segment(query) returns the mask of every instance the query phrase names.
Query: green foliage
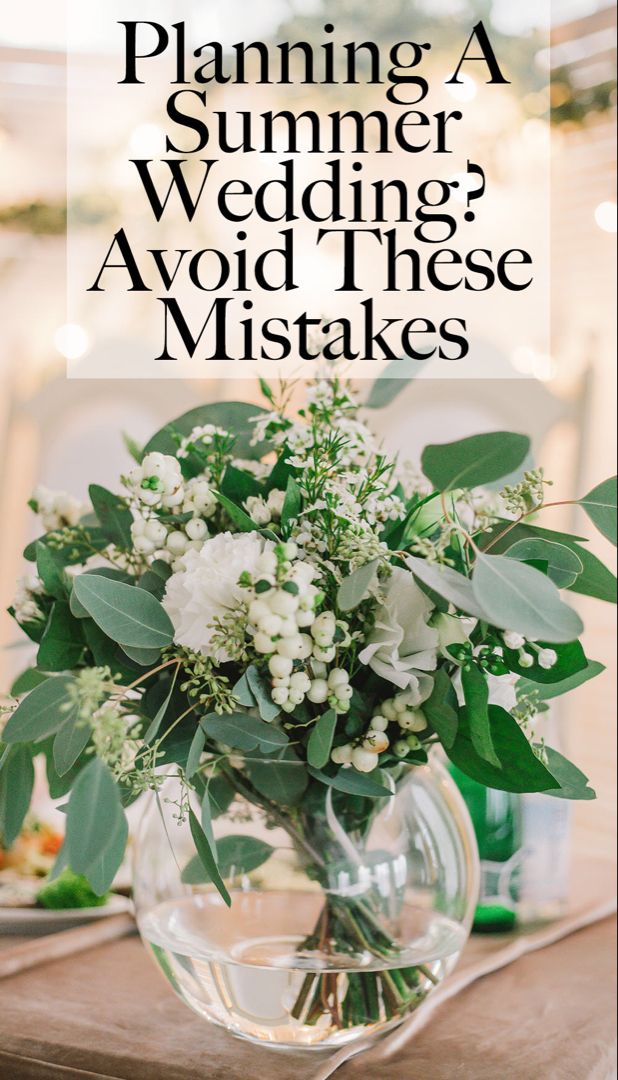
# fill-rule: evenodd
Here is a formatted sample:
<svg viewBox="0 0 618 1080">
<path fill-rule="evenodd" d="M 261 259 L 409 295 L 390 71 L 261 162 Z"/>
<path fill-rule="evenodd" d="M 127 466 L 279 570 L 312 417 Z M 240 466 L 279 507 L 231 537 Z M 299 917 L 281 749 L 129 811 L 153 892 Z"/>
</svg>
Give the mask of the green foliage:
<svg viewBox="0 0 618 1080">
<path fill-rule="evenodd" d="M 38 541 L 35 545 L 35 555 L 38 575 L 47 593 L 61 602 L 67 599 L 69 591 L 69 579 L 64 570 L 64 565 L 60 557 L 55 553 L 53 549 Z"/>
<path fill-rule="evenodd" d="M 508 557 L 479 554 L 476 560 L 472 582 L 475 597 L 490 623 L 502 629 L 516 631 L 528 638 L 539 639 L 554 643 L 569 642 L 578 637 L 582 631 L 583 625 L 577 613 L 562 601 L 556 587 L 550 579 L 532 567 Z"/>
<path fill-rule="evenodd" d="M 568 693 L 606 671 L 604 665 L 596 661 L 587 661 L 586 666 L 581 669 L 557 682 L 540 680 L 535 673 L 535 681 L 530 678 L 530 669 L 526 670 L 524 678 L 520 679 L 518 686 L 524 691 L 534 690 L 537 695 L 543 702 Z"/>
<path fill-rule="evenodd" d="M 79 774 L 73 786 L 68 804 L 65 843 L 67 861 L 74 872 L 86 876 L 95 892 L 102 896 L 109 888 L 121 863 L 127 841 L 127 825 L 118 788 L 108 767 L 95 757 Z"/>
<path fill-rule="evenodd" d="M 319 770 L 328 764 L 330 757 L 337 720 L 337 716 L 334 710 L 331 709 L 320 715 L 311 731 L 307 746 L 307 758 L 309 765 Z"/>
<path fill-rule="evenodd" d="M 598 485 L 584 497 L 579 500 L 579 505 L 583 508 L 590 519 L 604 536 L 616 547 L 617 541 L 617 505 L 616 490 L 617 480 L 615 476 Z"/>
<path fill-rule="evenodd" d="M 57 600 L 53 605 L 48 623 L 42 636 L 37 656 L 37 666 L 43 672 L 59 672 L 68 671 L 78 666 L 83 657 L 86 646 L 80 624 L 72 615 L 68 603 Z"/>
<path fill-rule="evenodd" d="M 198 856 L 208 879 L 214 884 L 227 906 L 231 906 L 231 899 L 218 869 L 216 859 L 209 840 L 205 832 L 193 811 L 189 809 L 189 825 Z"/>
<path fill-rule="evenodd" d="M 547 574 L 558 588 L 568 588 L 574 584 L 577 578 L 583 572 L 583 563 L 577 553 L 565 545 L 552 542 L 539 538 L 533 538 L 525 540 L 519 540 L 506 551 L 506 556 L 528 563 L 543 563 L 547 565 Z"/>
<path fill-rule="evenodd" d="M 479 600 L 475 594 L 472 581 L 450 567 L 433 564 L 417 557 L 411 556 L 406 556 L 405 562 L 416 578 L 430 589 L 454 605 L 462 612 L 480 619 L 485 619 L 486 614 Z"/>
<path fill-rule="evenodd" d="M 49 677 L 47 673 L 40 672 L 35 668 L 28 668 L 17 677 L 13 683 L 10 690 L 10 695 L 15 698 L 20 697 L 29 692 L 44 681 Z"/>
<path fill-rule="evenodd" d="M 285 747 L 282 751 L 278 751 L 274 756 L 260 757 L 256 754 L 246 760 L 247 774 L 252 785 L 261 795 L 282 806 L 295 806 L 302 800 L 308 783 L 308 777 L 304 764 L 290 747 Z"/>
<path fill-rule="evenodd" d="M 469 437 L 451 443 L 427 446 L 423 453 L 421 461 L 423 472 L 432 483 L 435 489 L 446 492 L 459 488 L 472 488 L 488 484 L 504 478 L 511 474 L 525 461 L 530 449 L 530 440 L 526 436 L 508 432 L 494 432 Z"/>
<path fill-rule="evenodd" d="M 153 595 L 140 588 L 89 574 L 83 574 L 75 579 L 74 590 L 77 599 L 88 612 L 95 622 L 110 639 L 124 646 L 146 649 L 164 648 L 173 641 L 173 626 L 166 612 Z"/>
<path fill-rule="evenodd" d="M 18 837 L 30 805 L 34 783 L 34 768 L 31 749 L 27 745 L 10 746 L 0 757 L 0 840 L 5 847 L 10 847 Z"/>
<path fill-rule="evenodd" d="M 112 493 L 100 485 L 92 484 L 89 489 L 89 493 L 93 508 L 101 527 L 102 531 L 109 541 L 122 549 L 131 550 L 132 546 L 131 528 L 133 517 L 125 499 Z"/>
<path fill-rule="evenodd" d="M 369 798 L 391 797 L 393 793 L 392 789 L 373 778 L 375 774 L 380 774 L 378 769 L 371 775 L 360 773 L 352 769 L 339 769 L 338 771 L 328 772 L 309 767 L 308 772 L 314 778 L 327 786 L 350 795 L 359 795 Z"/>
<path fill-rule="evenodd" d="M 54 765 L 59 777 L 65 776 L 73 767 L 80 757 L 89 742 L 91 731 L 90 725 L 79 716 L 71 714 L 65 721 L 60 729 L 56 734 L 53 743 L 53 753 Z"/>
<path fill-rule="evenodd" d="M 488 705 L 493 746 L 499 762 L 499 768 L 485 760 L 474 747 L 465 708 L 461 710 L 458 734 L 453 745 L 448 750 L 448 756 L 463 773 L 480 783 L 492 788 L 518 793 L 546 791 L 556 788 L 556 780 L 535 754 L 528 740 L 515 719 L 500 706 Z"/>
<path fill-rule="evenodd" d="M 285 490 L 285 497 L 281 515 L 281 524 L 283 529 L 287 530 L 292 522 L 299 517 L 302 507 L 302 498 L 300 488 L 294 477 L 289 476 Z"/>
<path fill-rule="evenodd" d="M 277 728 L 259 719 L 248 714 L 235 713 L 220 715 L 213 712 L 202 719 L 201 724 L 208 737 L 226 745 L 244 751 L 260 750 L 265 753 L 273 753 L 287 744 L 289 740 L 286 734 Z"/>
<path fill-rule="evenodd" d="M 447 748 L 452 746 L 457 735 L 458 725 L 457 698 L 451 679 L 444 668 L 438 668 L 434 675 L 434 685 L 432 693 L 429 699 L 423 703 L 422 709 L 433 730 L 437 733 L 443 745 Z"/>
<path fill-rule="evenodd" d="M 37 546 L 41 545 L 50 549 L 63 566 L 75 565 L 83 563 L 93 555 L 101 552 L 108 546 L 109 541 L 101 529 L 93 526 L 81 525 L 74 529 L 59 530 L 50 532 L 29 544 L 24 551 L 24 558 L 31 562 L 35 562 L 37 557 Z"/>
<path fill-rule="evenodd" d="M 345 613 L 354 610 L 366 596 L 377 575 L 379 561 L 376 559 L 364 564 L 343 580 L 337 592 L 337 603 L 340 610 Z"/>
<path fill-rule="evenodd" d="M 596 793 L 589 787 L 588 779 L 576 766 L 555 750 L 545 746 L 544 750 L 548 767 L 558 784 L 557 788 L 549 790 L 546 794 L 565 799 L 589 801 L 596 799 Z"/>
<path fill-rule="evenodd" d="M 273 847 L 267 843 L 257 838 L 241 835 L 228 835 L 219 840 L 217 844 L 217 866 L 220 876 L 224 879 L 250 873 L 268 860 L 274 851 Z M 185 884 L 199 884 L 211 880 L 199 857 L 195 857 L 189 862 L 182 872 L 181 879 Z"/>
<path fill-rule="evenodd" d="M 68 720 L 73 702 L 69 692 L 75 681 L 72 677 L 63 675 L 47 679 L 34 688 L 21 702 L 8 721 L 2 736 L 5 743 L 18 743 L 37 742 L 54 733 Z"/>
<path fill-rule="evenodd" d="M 60 875 L 53 880 L 45 883 L 36 895 L 36 900 L 40 907 L 52 910 L 87 908 L 102 906 L 109 900 L 109 893 L 98 894 L 94 892 L 87 879 L 82 875 L 78 875 L 66 867 Z"/>
<path fill-rule="evenodd" d="M 550 668 L 544 668 L 537 662 L 535 652 L 535 664 L 529 668 L 523 668 L 519 661 L 519 651 L 503 647 L 504 658 L 510 670 L 535 684 L 553 684 L 560 683 L 571 675 L 576 675 L 587 670 L 588 662 L 581 644 L 577 641 L 564 644 L 553 644 L 549 646 L 547 642 L 538 642 L 537 645 L 541 648 L 551 647 L 557 656 L 557 662 Z"/>
<path fill-rule="evenodd" d="M 234 450 L 235 456 L 249 460 L 258 460 L 270 449 L 267 443 L 252 444 L 253 426 L 249 421 L 267 411 L 258 406 L 240 402 L 220 402 L 195 408 L 170 423 L 149 440 L 143 451 L 144 455 L 156 451 L 166 454 L 176 454 L 178 444 L 175 435 L 188 436 L 195 427 L 213 424 L 235 435 L 236 439 Z"/>
<path fill-rule="evenodd" d="M 462 683 L 465 705 L 465 717 L 473 748 L 481 758 L 497 768 L 501 768 L 501 763 L 494 748 L 488 707 L 489 693 L 487 679 L 480 669 L 474 663 L 464 664 L 461 673 Z"/>
</svg>

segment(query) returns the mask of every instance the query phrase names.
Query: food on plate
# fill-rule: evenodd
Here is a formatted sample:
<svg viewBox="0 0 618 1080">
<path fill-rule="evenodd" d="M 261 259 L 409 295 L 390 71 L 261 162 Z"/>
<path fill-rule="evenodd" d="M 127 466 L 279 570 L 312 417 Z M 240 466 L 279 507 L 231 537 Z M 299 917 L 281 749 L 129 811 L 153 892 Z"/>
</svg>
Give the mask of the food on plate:
<svg viewBox="0 0 618 1080">
<path fill-rule="evenodd" d="M 74 873 L 69 869 L 65 869 L 58 877 L 45 883 L 36 894 L 37 905 L 52 910 L 84 908 L 103 906 L 109 899 L 109 892 L 99 897 L 93 890 L 85 877 Z"/>
</svg>

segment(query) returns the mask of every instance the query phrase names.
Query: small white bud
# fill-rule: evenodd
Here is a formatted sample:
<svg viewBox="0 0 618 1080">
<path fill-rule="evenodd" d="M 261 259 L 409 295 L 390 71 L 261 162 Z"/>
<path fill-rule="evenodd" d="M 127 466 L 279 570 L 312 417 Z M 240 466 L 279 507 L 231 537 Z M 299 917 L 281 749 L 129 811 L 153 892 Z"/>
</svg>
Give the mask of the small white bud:
<svg viewBox="0 0 618 1080">
<path fill-rule="evenodd" d="M 284 617 L 292 615 L 295 613 L 298 607 L 298 597 L 284 590 L 274 590 L 268 598 L 268 603 L 272 612 Z"/>
<path fill-rule="evenodd" d="M 387 749 L 389 745 L 389 740 L 386 734 L 380 731 L 370 729 L 367 732 L 363 741 L 362 745 L 365 750 L 369 750 L 379 754 Z"/>
<path fill-rule="evenodd" d="M 270 637 L 274 637 L 281 633 L 281 629 L 283 624 L 281 617 L 272 613 L 267 609 L 269 613 L 257 619 L 257 625 L 262 633 L 266 634 Z"/>
<path fill-rule="evenodd" d="M 259 632 L 254 635 L 253 641 L 254 647 L 257 652 L 264 654 L 274 653 L 275 649 L 274 643 L 270 637 L 262 632 Z"/>
<path fill-rule="evenodd" d="M 320 704 L 326 701 L 328 696 L 328 685 L 325 679 L 313 679 L 310 688 L 307 693 L 307 696 L 312 703 Z"/>
<path fill-rule="evenodd" d="M 347 685 L 349 682 L 349 675 L 344 669 L 336 668 L 331 670 L 328 676 L 328 684 L 331 689 L 334 689 L 338 687 Z"/>
<path fill-rule="evenodd" d="M 427 726 L 427 722 L 424 714 L 421 709 L 407 709 L 403 712 L 397 714 L 397 721 L 402 730 L 414 732 L 423 731 Z"/>
<path fill-rule="evenodd" d="M 381 707 L 381 711 L 382 715 L 390 721 L 396 720 L 397 714 L 395 710 L 394 705 L 393 699 L 388 699 L 382 703 Z"/>
<path fill-rule="evenodd" d="M 249 606 L 249 617 L 252 623 L 259 625 L 262 619 L 271 616 L 271 611 L 267 604 L 262 599 L 254 599 Z"/>
<path fill-rule="evenodd" d="M 394 753 L 397 757 L 403 758 L 407 755 L 409 751 L 409 747 L 407 741 L 403 739 L 400 739 L 393 744 L 392 749 Z"/>
<path fill-rule="evenodd" d="M 284 658 L 289 658 L 290 661 L 302 658 L 303 644 L 301 637 L 298 633 L 295 637 L 281 638 L 276 644 L 276 650 L 279 655 Z"/>
<path fill-rule="evenodd" d="M 288 695 L 289 693 L 287 687 L 275 687 L 272 691 L 271 696 L 274 703 L 282 707 L 288 700 Z"/>
<path fill-rule="evenodd" d="M 522 650 L 519 654 L 519 662 L 520 666 L 526 669 L 534 666 L 534 658 L 531 654 L 526 652 Z"/>
<path fill-rule="evenodd" d="M 538 655 L 538 661 L 541 668 L 548 670 L 554 667 L 557 662 L 558 658 L 556 651 L 552 649 L 542 649 Z"/>
<path fill-rule="evenodd" d="M 336 764 L 341 765 L 352 764 L 353 747 L 349 744 L 346 744 L 342 746 L 334 748 L 331 753 L 331 760 Z"/>
<path fill-rule="evenodd" d="M 388 726 L 389 721 L 385 716 L 378 714 L 372 718 L 371 723 L 371 729 L 375 731 L 386 731 Z"/>
<path fill-rule="evenodd" d="M 279 655 L 273 655 L 268 662 L 269 670 L 272 676 L 278 678 L 282 678 L 291 675 L 293 668 L 293 662 L 291 658 Z"/>
<path fill-rule="evenodd" d="M 204 540 L 208 534 L 208 528 L 205 522 L 199 518 L 194 518 L 185 525 L 185 531 L 190 540 L 195 541 Z"/>
<path fill-rule="evenodd" d="M 317 644 L 313 646 L 313 656 L 318 660 L 329 663 L 335 658 L 336 650 L 334 646 L 326 648 L 321 647 Z"/>
<path fill-rule="evenodd" d="M 183 555 L 186 551 L 188 546 L 188 540 L 186 534 L 177 530 L 169 534 L 167 538 L 166 545 L 167 549 L 174 555 L 179 556 Z"/>
<path fill-rule="evenodd" d="M 355 747 L 352 753 L 352 764 L 359 772 L 368 773 L 374 770 L 377 766 L 379 762 L 379 758 L 377 753 L 364 749 L 361 747 Z"/>
<path fill-rule="evenodd" d="M 167 535 L 167 530 L 164 524 L 156 518 L 145 523 L 145 526 L 143 530 L 144 535 L 158 547 L 164 546 Z"/>
<path fill-rule="evenodd" d="M 525 637 L 519 633 L 512 631 L 506 631 L 502 636 L 505 644 L 507 648 L 514 650 L 520 649 L 521 647 L 525 645 Z"/>
</svg>

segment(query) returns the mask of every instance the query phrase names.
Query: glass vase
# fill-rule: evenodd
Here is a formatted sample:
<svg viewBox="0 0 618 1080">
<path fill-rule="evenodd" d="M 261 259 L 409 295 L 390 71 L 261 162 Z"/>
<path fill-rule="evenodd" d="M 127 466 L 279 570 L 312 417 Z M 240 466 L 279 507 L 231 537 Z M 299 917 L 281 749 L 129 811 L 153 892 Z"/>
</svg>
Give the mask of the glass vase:
<svg viewBox="0 0 618 1080">
<path fill-rule="evenodd" d="M 374 801 L 311 785 L 300 805 L 291 808 L 257 805 L 238 795 L 214 821 L 203 822 L 216 844 L 219 867 L 232 900 L 229 908 L 207 877 L 195 853 L 178 778 L 170 777 L 146 807 L 136 844 L 134 890 L 139 930 L 156 963 L 179 996 L 200 1015 L 240 1036 L 276 1047 L 325 1049 L 395 1024 L 418 1007 L 453 968 L 468 937 L 477 897 L 479 877 L 477 847 L 466 807 L 453 780 L 437 761 L 402 770 L 391 797 Z"/>
</svg>

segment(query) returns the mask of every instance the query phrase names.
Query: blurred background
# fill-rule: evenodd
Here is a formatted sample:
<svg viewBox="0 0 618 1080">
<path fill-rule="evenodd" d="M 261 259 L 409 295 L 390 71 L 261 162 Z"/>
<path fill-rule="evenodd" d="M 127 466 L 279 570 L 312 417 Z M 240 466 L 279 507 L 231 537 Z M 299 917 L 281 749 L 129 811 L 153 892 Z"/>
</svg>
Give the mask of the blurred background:
<svg viewBox="0 0 618 1080">
<path fill-rule="evenodd" d="M 551 139 L 551 346 L 512 357 L 514 375 L 528 376 L 514 381 L 424 380 L 412 385 L 376 420 L 389 450 L 401 449 L 413 461 L 438 430 L 453 438 L 497 427 L 528 431 L 558 498 L 582 494 L 615 471 L 616 358 L 615 354 L 616 112 L 616 9 L 604 0 L 554 0 L 551 27 L 538 25 L 539 4 L 506 0 L 382 0 L 375 32 L 388 42 L 400 39 L 405 18 L 442 34 L 454 19 L 487 19 L 497 39 L 509 40 L 515 78 L 499 114 L 484 118 L 484 137 L 499 184 L 501 160 L 508 159 L 513 122 L 525 131 L 531 157 Z M 260 400 L 256 385 L 237 381 L 66 381 L 66 360 L 77 361 L 92 347 L 87 330 L 66 317 L 66 26 L 53 5 L 36 1 L 3 11 L 0 37 L 0 695 L 29 660 L 28 649 L 15 647 L 20 633 L 4 611 L 13 598 L 15 580 L 23 570 L 22 551 L 36 528 L 26 502 L 37 483 L 85 496 L 91 481 L 114 487 L 128 460 L 120 433 L 127 430 L 138 443 L 169 419 L 203 400 L 238 398 Z M 615 608 L 579 598 L 576 602 L 586 623 L 586 653 L 609 667 L 603 676 L 578 690 L 560 712 L 570 754 L 591 778 L 599 799 L 574 808 L 575 848 L 589 854 L 608 855 L 615 850 Z M 288 37 L 299 18 L 317 34 L 326 18 L 353 29 L 358 20 L 358 0 L 268 0 L 272 32 Z M 112 222 L 118 209 L 109 193 L 85 182 L 71 211 L 92 224 Z M 104 78 L 109 62 L 105 43 L 92 31 L 73 43 L 91 80 Z M 551 75 L 551 109 L 542 93 L 521 90 L 527 72 L 517 70 L 518 53 L 524 66 L 532 49 L 541 84 Z M 548 511 L 546 526 L 588 531 L 580 517 L 569 509 Z M 148 154 L 158 131 L 141 122 L 130 135 L 133 151 Z M 110 149 L 119 118 L 103 108 L 96 116 L 96 124 L 109 132 Z M 239 0 L 220 5 L 239 37 Z M 610 564 L 615 552 L 596 535 L 590 547 Z M 243 38 L 248 41 L 254 30 L 245 24 L 246 3 L 242 11 Z M 173 2 L 164 5 L 166 22 L 172 22 Z M 209 27 L 209 38 L 218 38 L 220 28 Z M 473 80 L 464 89 L 474 97 Z M 124 334 L 132 331 L 118 316 Z"/>
</svg>

